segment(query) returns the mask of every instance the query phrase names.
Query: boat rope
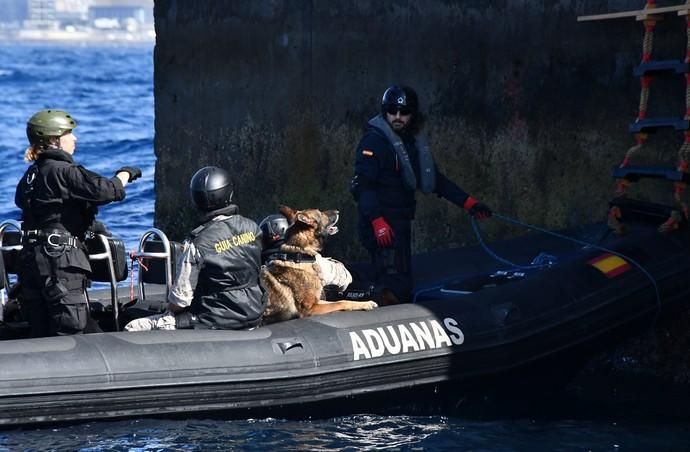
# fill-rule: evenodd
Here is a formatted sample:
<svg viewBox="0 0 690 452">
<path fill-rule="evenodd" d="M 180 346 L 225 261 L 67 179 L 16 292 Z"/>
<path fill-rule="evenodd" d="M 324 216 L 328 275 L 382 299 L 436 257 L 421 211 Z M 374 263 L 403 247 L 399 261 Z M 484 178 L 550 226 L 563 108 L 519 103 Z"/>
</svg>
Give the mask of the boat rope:
<svg viewBox="0 0 690 452">
<path fill-rule="evenodd" d="M 656 315 L 658 316 L 661 310 L 661 297 L 657 282 L 650 272 L 645 269 L 642 265 L 630 257 L 616 251 L 579 239 L 543 228 L 508 217 L 495 213 L 493 213 L 491 218 L 527 228 L 587 247 L 595 249 L 620 257 L 640 270 L 650 281 L 655 291 L 657 311 Z M 486 244 L 481 235 L 476 219 L 472 216 L 471 220 L 472 226 L 481 247 L 491 256 L 500 262 L 514 267 L 520 269 L 538 269 L 551 266 L 552 262 L 542 263 L 538 263 L 525 266 L 516 264 L 499 256 Z"/>
</svg>

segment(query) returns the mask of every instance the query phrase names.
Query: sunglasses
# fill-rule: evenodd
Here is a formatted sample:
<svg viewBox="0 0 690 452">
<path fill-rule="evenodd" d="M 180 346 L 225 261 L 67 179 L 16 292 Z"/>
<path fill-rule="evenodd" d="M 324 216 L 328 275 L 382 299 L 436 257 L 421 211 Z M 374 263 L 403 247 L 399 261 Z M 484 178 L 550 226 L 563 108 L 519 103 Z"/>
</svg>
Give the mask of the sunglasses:
<svg viewBox="0 0 690 452">
<path fill-rule="evenodd" d="M 412 114 L 413 110 L 407 107 L 395 106 L 386 106 L 384 110 L 387 114 L 394 116 L 398 113 L 402 116 L 407 116 Z"/>
</svg>

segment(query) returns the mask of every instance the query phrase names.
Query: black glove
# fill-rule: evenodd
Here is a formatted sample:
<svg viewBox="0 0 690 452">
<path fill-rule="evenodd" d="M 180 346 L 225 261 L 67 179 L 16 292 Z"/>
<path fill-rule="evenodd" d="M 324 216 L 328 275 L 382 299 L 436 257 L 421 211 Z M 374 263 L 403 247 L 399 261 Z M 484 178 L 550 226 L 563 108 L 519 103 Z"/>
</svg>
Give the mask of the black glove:
<svg viewBox="0 0 690 452">
<path fill-rule="evenodd" d="M 492 213 L 490 209 L 484 204 L 475 200 L 474 198 L 468 197 L 463 206 L 467 213 L 473 217 L 478 220 L 482 220 L 491 217 Z"/>
<path fill-rule="evenodd" d="M 142 176 L 141 168 L 135 167 L 126 166 L 121 168 L 116 171 L 116 175 L 120 173 L 121 172 L 125 172 L 129 174 L 129 177 L 128 182 L 132 182 L 138 178 Z"/>
</svg>

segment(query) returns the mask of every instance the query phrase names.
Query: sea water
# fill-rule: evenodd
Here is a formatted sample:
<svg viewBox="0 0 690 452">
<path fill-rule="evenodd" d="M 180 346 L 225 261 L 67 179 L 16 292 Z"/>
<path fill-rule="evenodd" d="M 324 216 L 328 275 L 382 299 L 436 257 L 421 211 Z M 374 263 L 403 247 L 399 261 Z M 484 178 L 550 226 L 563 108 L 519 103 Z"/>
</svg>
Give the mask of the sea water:
<svg viewBox="0 0 690 452">
<path fill-rule="evenodd" d="M 361 413 L 339 418 L 300 421 L 275 419 L 226 420 L 193 415 L 184 420 L 136 419 L 0 431 L 0 450 L 161 451 L 168 450 L 379 450 L 556 451 L 640 451 L 690 450 L 690 423 L 660 419 L 636 420 L 603 418 L 596 413 L 569 418 L 567 407 L 557 419 L 502 419 L 500 412 L 491 421 L 438 416 L 379 416 Z M 15 186 L 28 165 L 22 159 L 26 144 L 25 121 L 39 109 L 56 108 L 68 111 L 78 120 L 76 162 L 104 175 L 112 175 L 120 166 L 135 165 L 142 169 L 143 177 L 127 187 L 126 201 L 100 208 L 99 218 L 119 237 L 124 239 L 129 250 L 135 248 L 142 233 L 153 224 L 155 194 L 153 181 L 154 167 L 153 49 L 149 47 L 56 45 L 31 45 L 0 42 L 0 157 L 3 167 L 0 183 L 0 219 L 19 219 L 19 212 L 14 205 Z"/>
<path fill-rule="evenodd" d="M 3 176 L 0 180 L 0 219 L 19 219 L 19 212 L 14 203 L 16 184 L 28 166 L 23 160 L 24 151 L 28 144 L 26 136 L 26 120 L 38 110 L 50 108 L 67 110 L 76 120 L 78 125 L 74 132 L 78 139 L 74 158 L 76 162 L 102 175 L 111 176 L 122 166 L 139 166 L 143 173 L 143 177 L 126 187 L 126 200 L 101 207 L 98 218 L 107 225 L 116 236 L 124 239 L 129 249 L 135 247 L 144 228 L 152 226 L 155 197 L 153 187 L 153 179 L 155 160 L 153 149 L 153 75 L 152 47 L 128 47 L 30 46 L 19 44 L 0 45 L 0 156 L 3 167 Z"/>
</svg>

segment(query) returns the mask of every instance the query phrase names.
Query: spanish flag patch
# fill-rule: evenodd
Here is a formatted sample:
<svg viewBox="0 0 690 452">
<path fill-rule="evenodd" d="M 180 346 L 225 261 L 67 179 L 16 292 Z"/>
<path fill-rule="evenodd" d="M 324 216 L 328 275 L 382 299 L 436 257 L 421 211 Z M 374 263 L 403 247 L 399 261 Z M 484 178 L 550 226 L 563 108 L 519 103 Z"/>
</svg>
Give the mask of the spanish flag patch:
<svg viewBox="0 0 690 452">
<path fill-rule="evenodd" d="M 362 150 L 362 152 L 363 156 L 368 156 L 370 157 L 374 155 L 373 151 L 366 149 Z"/>
<path fill-rule="evenodd" d="M 588 261 L 588 264 L 600 271 L 608 278 L 613 278 L 631 269 L 631 265 L 621 257 L 607 253 Z"/>
</svg>

